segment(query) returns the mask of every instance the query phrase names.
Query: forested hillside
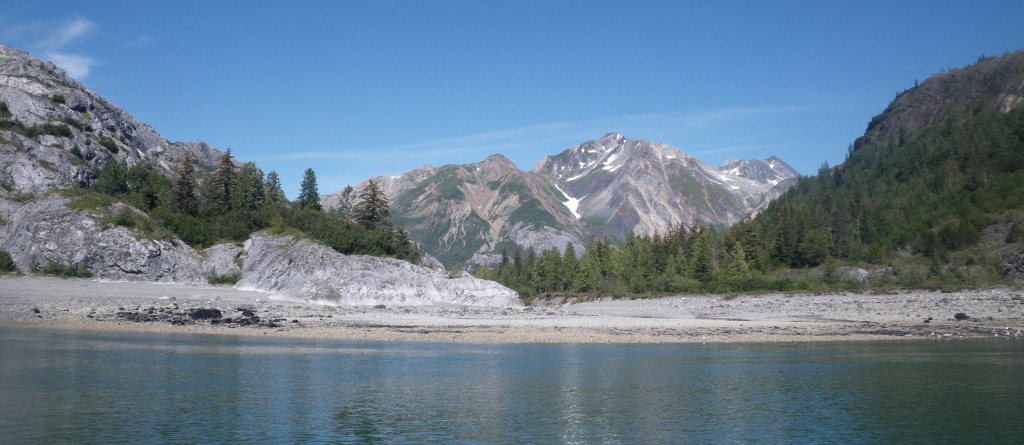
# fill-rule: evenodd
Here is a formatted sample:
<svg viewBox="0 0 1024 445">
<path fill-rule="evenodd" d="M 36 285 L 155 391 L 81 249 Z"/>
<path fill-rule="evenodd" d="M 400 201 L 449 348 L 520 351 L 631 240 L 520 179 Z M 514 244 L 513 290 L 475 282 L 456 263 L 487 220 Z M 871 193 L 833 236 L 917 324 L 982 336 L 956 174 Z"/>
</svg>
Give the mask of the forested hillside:
<svg viewBox="0 0 1024 445">
<path fill-rule="evenodd" d="M 847 288 L 867 286 L 968 286 L 992 284 L 1022 279 L 1016 275 L 1024 232 L 1024 52 L 996 58 L 983 58 L 970 67 L 941 73 L 899 94 L 884 112 L 872 119 L 864 136 L 851 144 L 847 160 L 836 168 L 823 165 L 816 176 L 800 178 L 798 184 L 754 218 L 719 233 L 697 228 L 679 228 L 661 236 L 630 237 L 616 246 L 604 240 L 592 243 L 580 260 L 552 252 L 514 252 L 497 269 L 479 271 L 478 275 L 491 276 L 527 295 L 548 292 L 576 292 L 622 294 Z"/>
</svg>

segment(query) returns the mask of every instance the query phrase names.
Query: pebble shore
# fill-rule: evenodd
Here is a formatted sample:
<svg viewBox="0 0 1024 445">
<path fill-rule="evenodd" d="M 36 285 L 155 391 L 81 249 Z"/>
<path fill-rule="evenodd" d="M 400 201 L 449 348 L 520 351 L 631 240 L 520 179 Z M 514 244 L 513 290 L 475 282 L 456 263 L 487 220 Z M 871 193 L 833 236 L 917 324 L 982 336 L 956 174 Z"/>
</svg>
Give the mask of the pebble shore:
<svg viewBox="0 0 1024 445">
<path fill-rule="evenodd" d="M 479 343 L 657 343 L 758 342 L 989 338 L 1024 339 L 1024 289 L 1002 288 L 948 292 L 913 290 L 874 294 L 859 294 L 723 296 L 685 296 L 629 300 L 608 300 L 574 304 L 497 308 L 438 305 L 424 306 L 331 306 L 296 300 L 279 300 L 268 294 L 235 290 L 231 287 L 172 284 L 109 283 L 88 280 L 8 276 L 0 278 L 0 327 L 32 327 L 66 329 L 271 336 L 366 341 L 413 341 Z M 968 317 L 958 321 L 956 313 Z"/>
</svg>

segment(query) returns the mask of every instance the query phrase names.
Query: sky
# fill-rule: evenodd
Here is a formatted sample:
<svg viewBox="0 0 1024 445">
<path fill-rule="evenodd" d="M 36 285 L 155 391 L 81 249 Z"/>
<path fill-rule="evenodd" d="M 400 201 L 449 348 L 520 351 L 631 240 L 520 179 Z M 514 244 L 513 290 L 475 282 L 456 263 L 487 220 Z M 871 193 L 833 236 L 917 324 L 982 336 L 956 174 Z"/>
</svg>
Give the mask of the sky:
<svg viewBox="0 0 1024 445">
<path fill-rule="evenodd" d="M 314 168 L 322 195 L 378 174 L 397 174 L 419 166 L 478 162 L 499 152 L 525 170 L 539 160 L 610 132 L 672 145 L 714 166 L 728 159 L 780 157 L 803 174 L 814 174 L 823 163 L 841 164 L 849 145 L 899 92 L 934 74 L 971 64 L 980 57 L 1024 49 L 1024 2 L 1018 1 L 599 1 L 321 1 L 295 2 L 211 1 L 96 1 L 5 1 L 0 11 L 0 43 L 54 62 L 67 73 L 173 141 L 202 141 L 280 174 L 286 193 L 294 199 L 305 168 Z"/>
</svg>

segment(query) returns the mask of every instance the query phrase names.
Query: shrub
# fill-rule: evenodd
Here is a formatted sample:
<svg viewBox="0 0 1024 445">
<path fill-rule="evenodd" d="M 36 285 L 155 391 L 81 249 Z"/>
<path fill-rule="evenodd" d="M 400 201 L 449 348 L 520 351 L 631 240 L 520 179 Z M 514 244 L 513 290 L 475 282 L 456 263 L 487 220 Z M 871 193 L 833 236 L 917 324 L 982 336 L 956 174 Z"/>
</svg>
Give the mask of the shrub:
<svg viewBox="0 0 1024 445">
<path fill-rule="evenodd" d="M 44 275 L 54 276 L 64 278 L 88 278 L 92 277 L 92 273 L 86 267 L 79 265 L 67 265 L 51 261 L 37 271 Z"/>
<path fill-rule="evenodd" d="M 112 153 L 115 154 L 119 152 L 119 149 L 115 141 L 109 137 L 105 136 L 100 136 L 97 141 L 101 146 L 105 148 Z"/>
<path fill-rule="evenodd" d="M 241 272 L 236 272 L 224 274 L 217 274 L 211 271 L 208 276 L 208 284 L 222 284 L 233 285 L 239 281 L 241 277 Z"/>
<path fill-rule="evenodd" d="M 0 272 L 13 272 L 17 270 L 14 262 L 10 254 L 6 251 L 0 250 Z"/>
<path fill-rule="evenodd" d="M 64 96 L 60 94 L 55 94 L 50 97 L 51 102 L 55 104 L 65 104 L 66 100 Z"/>
</svg>

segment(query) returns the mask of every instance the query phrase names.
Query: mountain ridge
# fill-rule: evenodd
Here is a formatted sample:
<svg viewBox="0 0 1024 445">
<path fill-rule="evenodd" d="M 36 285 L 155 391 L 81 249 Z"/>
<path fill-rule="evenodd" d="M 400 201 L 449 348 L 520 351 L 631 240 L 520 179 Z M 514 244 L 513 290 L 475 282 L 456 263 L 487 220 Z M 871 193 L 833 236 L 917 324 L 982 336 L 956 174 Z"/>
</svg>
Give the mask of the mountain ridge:
<svg viewBox="0 0 1024 445">
<path fill-rule="evenodd" d="M 642 234 L 665 233 L 680 225 L 729 226 L 758 211 L 792 184 L 798 173 L 777 157 L 743 161 L 771 172 L 752 178 L 708 165 L 670 145 L 628 138 L 619 133 L 608 133 L 603 136 L 540 159 L 531 170 L 521 170 L 502 154 L 494 154 L 477 163 L 420 167 L 398 175 L 380 175 L 370 178 L 392 198 L 393 219 L 409 227 L 411 237 L 428 253 L 450 266 L 467 262 L 473 265 L 494 264 L 501 260 L 501 251 L 512 252 L 517 246 L 545 250 L 572 244 L 579 253 L 590 240 L 600 237 L 622 239 L 629 233 Z M 339 206 L 340 192 L 323 196 L 322 203 L 327 208 Z"/>
</svg>

